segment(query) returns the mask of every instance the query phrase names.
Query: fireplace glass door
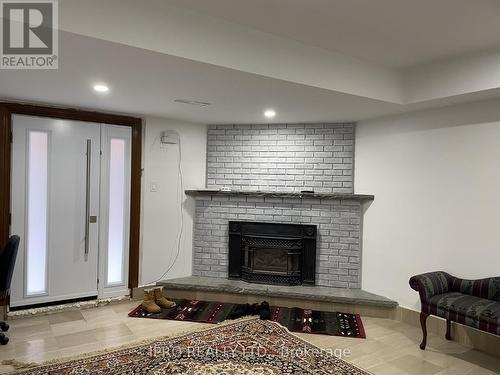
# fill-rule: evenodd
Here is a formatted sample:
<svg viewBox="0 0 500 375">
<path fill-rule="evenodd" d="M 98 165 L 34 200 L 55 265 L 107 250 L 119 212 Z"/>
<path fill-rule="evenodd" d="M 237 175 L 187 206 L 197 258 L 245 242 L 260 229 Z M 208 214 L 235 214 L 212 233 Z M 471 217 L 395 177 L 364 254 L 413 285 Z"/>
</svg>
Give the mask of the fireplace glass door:
<svg viewBox="0 0 500 375">
<path fill-rule="evenodd" d="M 245 247 L 245 260 L 244 267 L 253 272 L 270 274 L 295 276 L 300 275 L 300 260 L 301 252 L 291 251 L 284 249 L 254 248 Z"/>
<path fill-rule="evenodd" d="M 302 243 L 301 239 L 285 239 L 248 237 L 243 240 L 244 244 L 242 249 L 243 253 L 243 260 L 242 269 L 245 279 L 249 278 L 254 282 L 264 282 L 268 283 L 276 279 L 275 283 L 283 284 L 283 280 L 288 280 L 287 284 L 295 284 L 300 282 L 301 272 Z"/>
<path fill-rule="evenodd" d="M 315 277 L 316 227 L 311 225 L 275 223 L 243 222 L 229 222 L 229 279 L 241 279 L 248 282 L 282 285 L 298 285 L 305 284 L 314 285 Z"/>
</svg>

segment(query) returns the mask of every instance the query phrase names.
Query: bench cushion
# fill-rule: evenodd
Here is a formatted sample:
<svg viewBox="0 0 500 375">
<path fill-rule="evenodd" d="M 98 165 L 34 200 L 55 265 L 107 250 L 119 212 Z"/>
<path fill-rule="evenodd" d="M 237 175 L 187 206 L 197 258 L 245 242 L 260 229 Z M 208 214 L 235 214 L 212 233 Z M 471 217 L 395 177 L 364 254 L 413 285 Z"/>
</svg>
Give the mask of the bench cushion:
<svg viewBox="0 0 500 375">
<path fill-rule="evenodd" d="M 448 293 L 438 294 L 431 297 L 428 302 L 422 305 L 422 311 L 426 313 L 434 315 L 489 332 L 500 336 L 500 302 L 482 298 L 457 292 L 450 292 Z"/>
<path fill-rule="evenodd" d="M 450 281 L 450 292 L 457 292 L 500 302 L 500 277 L 495 277 L 476 280 L 472 280 L 462 279 L 456 277 L 452 277 Z"/>
</svg>

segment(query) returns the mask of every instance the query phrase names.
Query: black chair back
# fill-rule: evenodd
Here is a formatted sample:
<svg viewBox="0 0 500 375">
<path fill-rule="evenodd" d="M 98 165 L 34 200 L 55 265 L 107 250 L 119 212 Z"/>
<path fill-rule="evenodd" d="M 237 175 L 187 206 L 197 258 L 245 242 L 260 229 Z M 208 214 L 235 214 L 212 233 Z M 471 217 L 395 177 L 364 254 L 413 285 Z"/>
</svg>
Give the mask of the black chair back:
<svg viewBox="0 0 500 375">
<path fill-rule="evenodd" d="M 3 251 L 0 255 L 0 293 L 10 290 L 10 287 L 16 259 L 20 240 L 20 236 L 14 235 L 9 238 L 9 239 Z"/>
</svg>

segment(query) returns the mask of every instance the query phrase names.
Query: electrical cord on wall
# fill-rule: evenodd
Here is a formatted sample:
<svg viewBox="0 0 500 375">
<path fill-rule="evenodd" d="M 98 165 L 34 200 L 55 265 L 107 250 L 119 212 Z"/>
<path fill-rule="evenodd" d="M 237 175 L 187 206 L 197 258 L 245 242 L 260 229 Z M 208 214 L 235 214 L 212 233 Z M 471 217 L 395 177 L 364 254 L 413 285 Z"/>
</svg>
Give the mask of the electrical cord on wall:
<svg viewBox="0 0 500 375">
<path fill-rule="evenodd" d="M 183 233 L 184 223 L 184 213 L 182 207 L 182 198 L 184 193 L 183 182 L 183 177 L 181 164 L 182 158 L 182 152 L 181 139 L 179 136 L 178 143 L 178 148 L 179 152 L 178 157 L 178 175 L 179 177 L 177 185 L 177 203 L 178 217 L 180 217 L 180 225 L 177 238 L 177 249 L 176 254 L 172 263 L 160 277 L 150 282 L 143 284 L 147 285 L 155 283 L 161 280 L 168 275 L 168 274 L 175 265 L 178 259 L 180 254 L 181 242 Z M 154 142 L 152 148 L 156 142 L 156 138 Z"/>
</svg>

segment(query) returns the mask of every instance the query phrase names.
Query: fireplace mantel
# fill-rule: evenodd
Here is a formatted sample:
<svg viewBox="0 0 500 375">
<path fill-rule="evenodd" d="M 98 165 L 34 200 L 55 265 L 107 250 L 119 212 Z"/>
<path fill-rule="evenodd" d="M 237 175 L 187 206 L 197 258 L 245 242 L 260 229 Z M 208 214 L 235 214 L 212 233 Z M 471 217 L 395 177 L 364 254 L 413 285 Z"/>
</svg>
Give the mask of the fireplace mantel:
<svg viewBox="0 0 500 375">
<path fill-rule="evenodd" d="M 241 196 L 254 197 L 277 198 L 308 199 L 339 200 L 370 201 L 374 200 L 374 195 L 339 193 L 308 193 L 265 191 L 248 191 L 236 190 L 226 191 L 210 189 L 199 189 L 197 190 L 185 190 L 185 194 L 189 196 L 213 195 L 228 196 Z"/>
</svg>

